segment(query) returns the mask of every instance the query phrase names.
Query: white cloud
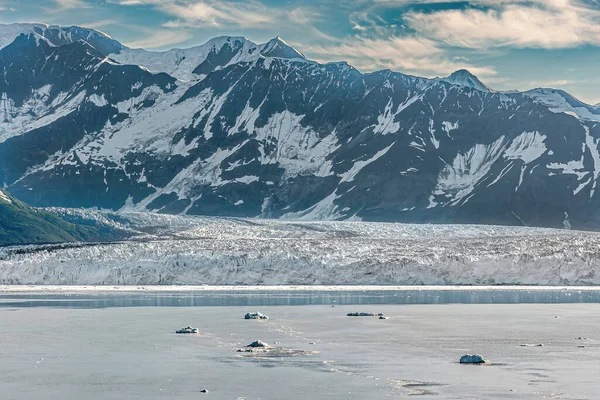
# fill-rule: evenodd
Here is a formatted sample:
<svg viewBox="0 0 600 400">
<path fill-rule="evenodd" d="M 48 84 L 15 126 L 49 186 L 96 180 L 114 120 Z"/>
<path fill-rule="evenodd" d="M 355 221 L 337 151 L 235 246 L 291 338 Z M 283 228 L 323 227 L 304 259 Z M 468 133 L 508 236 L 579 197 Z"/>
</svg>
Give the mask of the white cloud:
<svg viewBox="0 0 600 400">
<path fill-rule="evenodd" d="M 336 44 L 321 46 L 309 46 L 306 52 L 321 61 L 334 61 L 345 60 L 359 69 L 369 71 L 385 68 L 418 75 L 431 77 L 447 75 L 461 68 L 465 68 L 477 75 L 484 76 L 491 76 L 496 73 L 494 69 L 489 67 L 474 66 L 465 60 L 450 60 L 442 49 L 433 40 L 410 36 L 408 37 L 393 37 L 386 39 L 370 39 L 358 37 Z"/>
<path fill-rule="evenodd" d="M 153 49 L 165 47 L 177 44 L 188 40 L 193 36 L 188 32 L 176 31 L 167 29 L 161 30 L 155 30 L 153 29 L 142 39 L 124 43 L 127 46 L 131 48 L 136 48 Z"/>
<path fill-rule="evenodd" d="M 117 4 L 128 6 L 148 5 L 175 19 L 164 24 L 167 27 L 217 27 L 225 25 L 231 25 L 244 28 L 259 27 L 264 27 L 264 24 L 272 23 L 282 11 L 268 8 L 261 3 L 254 1 L 236 2 L 212 0 L 196 1 L 190 0 L 112 0 Z"/>
<path fill-rule="evenodd" d="M 121 22 L 113 19 L 106 19 L 104 20 L 94 21 L 92 22 L 80 24 L 84 27 L 95 29 L 103 27 L 117 25 Z"/>
<path fill-rule="evenodd" d="M 268 31 L 274 36 L 289 33 L 291 37 L 301 37 L 305 40 L 315 39 L 327 41 L 334 41 L 338 39 L 326 34 L 314 26 L 314 21 L 323 21 L 324 16 L 313 7 L 296 7 L 290 9 L 288 4 L 281 7 L 268 6 L 258 1 L 196 0 L 109 0 L 114 3 L 126 6 L 149 6 L 171 18 L 162 24 L 163 28 L 176 29 L 188 29 L 215 28 L 226 29 L 231 31 L 237 29 L 248 30 Z"/>
<path fill-rule="evenodd" d="M 584 4 L 571 0 L 553 0 L 521 2 L 479 0 L 474 2 L 489 5 L 488 9 L 471 8 L 452 9 L 426 13 L 422 12 L 410 12 L 403 16 L 408 26 L 416 31 L 418 35 L 453 46 L 482 49 L 497 47 L 540 48 L 548 49 L 574 47 L 586 44 L 600 45 L 600 12 Z"/>
<path fill-rule="evenodd" d="M 80 8 L 88 8 L 91 6 L 82 0 L 52 0 L 58 7 L 59 9 L 63 10 L 67 9 Z"/>
</svg>

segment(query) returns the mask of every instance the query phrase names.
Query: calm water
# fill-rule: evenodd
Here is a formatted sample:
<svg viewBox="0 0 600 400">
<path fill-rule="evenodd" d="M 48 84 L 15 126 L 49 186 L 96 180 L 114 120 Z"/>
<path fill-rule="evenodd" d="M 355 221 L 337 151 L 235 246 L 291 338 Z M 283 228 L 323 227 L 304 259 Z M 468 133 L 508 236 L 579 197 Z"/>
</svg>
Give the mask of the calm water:
<svg viewBox="0 0 600 400">
<path fill-rule="evenodd" d="M 0 294 L 0 307 L 9 308 L 41 307 L 74 308 L 144 307 L 153 306 L 159 307 L 258 306 L 342 305 L 425 304 L 482 304 L 555 303 L 600 303 L 600 289 L 586 290 L 541 290 L 533 288 L 529 290 L 411 290 L 385 291 L 361 291 L 357 290 L 341 291 L 251 291 L 247 292 L 205 291 L 194 293 L 182 293 L 158 292 L 123 294 L 26 294 Z"/>
</svg>

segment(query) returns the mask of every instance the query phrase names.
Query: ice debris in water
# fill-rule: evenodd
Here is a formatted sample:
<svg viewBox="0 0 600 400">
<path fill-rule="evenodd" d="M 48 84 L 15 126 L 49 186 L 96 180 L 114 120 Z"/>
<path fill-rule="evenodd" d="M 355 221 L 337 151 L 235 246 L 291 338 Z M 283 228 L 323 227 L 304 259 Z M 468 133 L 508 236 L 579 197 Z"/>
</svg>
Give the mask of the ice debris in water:
<svg viewBox="0 0 600 400">
<path fill-rule="evenodd" d="M 264 342 L 260 340 L 256 340 L 258 341 L 255 341 L 246 346 L 246 347 L 251 348 L 267 348 L 271 347 L 271 346 Z"/>
<path fill-rule="evenodd" d="M 257 319 L 264 320 L 269 319 L 269 317 L 259 312 L 255 312 L 253 313 L 248 313 L 245 315 L 245 319 Z"/>
<path fill-rule="evenodd" d="M 199 333 L 199 332 L 198 328 L 194 328 L 190 326 L 187 326 L 176 331 L 177 334 L 194 334 Z"/>
<path fill-rule="evenodd" d="M 348 313 L 347 316 L 358 317 L 371 317 L 376 315 L 373 313 L 357 312 L 353 312 L 355 313 Z"/>
<path fill-rule="evenodd" d="M 356 312 L 350 312 L 352 313 L 348 313 L 347 316 L 352 317 L 374 317 L 376 316 L 380 318 L 378 319 L 391 319 L 382 313 L 374 314 L 376 313 Z"/>
<path fill-rule="evenodd" d="M 243 348 L 239 349 L 237 349 L 237 352 L 244 352 L 251 353 L 257 351 L 269 351 L 273 349 L 275 349 L 267 343 L 260 340 L 256 340 Z"/>
<path fill-rule="evenodd" d="M 486 364 L 490 362 L 481 355 L 475 354 L 473 355 L 465 355 L 460 358 L 460 363 L 463 364 Z"/>
</svg>

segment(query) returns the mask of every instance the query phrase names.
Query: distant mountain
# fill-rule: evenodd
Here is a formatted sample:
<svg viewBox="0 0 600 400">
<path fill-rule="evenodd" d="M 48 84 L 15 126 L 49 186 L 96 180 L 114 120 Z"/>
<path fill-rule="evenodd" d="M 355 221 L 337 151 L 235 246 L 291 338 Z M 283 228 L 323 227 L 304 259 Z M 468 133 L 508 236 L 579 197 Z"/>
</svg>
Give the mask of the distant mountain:
<svg viewBox="0 0 600 400">
<path fill-rule="evenodd" d="M 89 223 L 86 225 L 69 223 L 53 213 L 31 207 L 18 200 L 7 192 L 0 190 L 0 245 L 23 244 L 55 243 L 85 241 L 102 241 L 112 238 L 121 238 L 125 235 L 117 229 L 110 227 L 101 228 L 99 225 L 93 226 Z"/>
<path fill-rule="evenodd" d="M 258 45 L 242 37 L 218 37 L 198 47 L 160 52 L 130 49 L 104 34 L 80 27 L 0 26 L 0 32 L 10 31 L 13 39 L 0 50 L 0 66 L 6 79 L 0 81 L 0 181 L 15 195 L 33 205 L 147 211 L 163 213 L 301 219 L 358 219 L 384 221 L 509 224 L 596 229 L 600 227 L 600 195 L 596 189 L 600 173 L 600 110 L 556 89 L 537 89 L 525 92 L 496 92 L 464 69 L 445 78 L 425 79 L 386 70 L 364 74 L 344 62 L 323 64 L 312 61 L 279 38 Z"/>
<path fill-rule="evenodd" d="M 441 80 L 449 83 L 455 85 L 472 88 L 484 92 L 492 92 L 493 90 L 482 82 L 480 79 L 467 70 L 463 69 L 457 71 L 453 73 L 449 76 L 441 79 Z"/>
</svg>

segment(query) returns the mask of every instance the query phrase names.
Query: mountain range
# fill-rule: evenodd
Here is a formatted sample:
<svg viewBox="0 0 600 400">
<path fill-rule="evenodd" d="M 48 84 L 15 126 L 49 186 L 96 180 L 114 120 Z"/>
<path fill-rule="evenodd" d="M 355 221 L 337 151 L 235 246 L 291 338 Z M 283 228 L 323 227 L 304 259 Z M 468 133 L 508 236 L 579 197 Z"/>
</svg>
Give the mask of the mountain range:
<svg viewBox="0 0 600 400">
<path fill-rule="evenodd" d="M 310 60 L 279 37 L 260 45 L 242 37 L 217 37 L 198 47 L 157 52 L 128 48 L 107 35 L 91 29 L 30 24 L 0 25 L 0 175 L 4 188 L 33 206 L 87 208 L 179 214 L 296 219 L 349 219 L 374 221 L 476 223 L 596 229 L 600 227 L 600 194 L 596 189 L 600 173 L 600 110 L 560 90 L 543 88 L 522 92 L 496 92 L 464 69 L 443 78 L 421 78 L 387 70 L 364 74 L 345 62 L 323 64 Z"/>
</svg>

